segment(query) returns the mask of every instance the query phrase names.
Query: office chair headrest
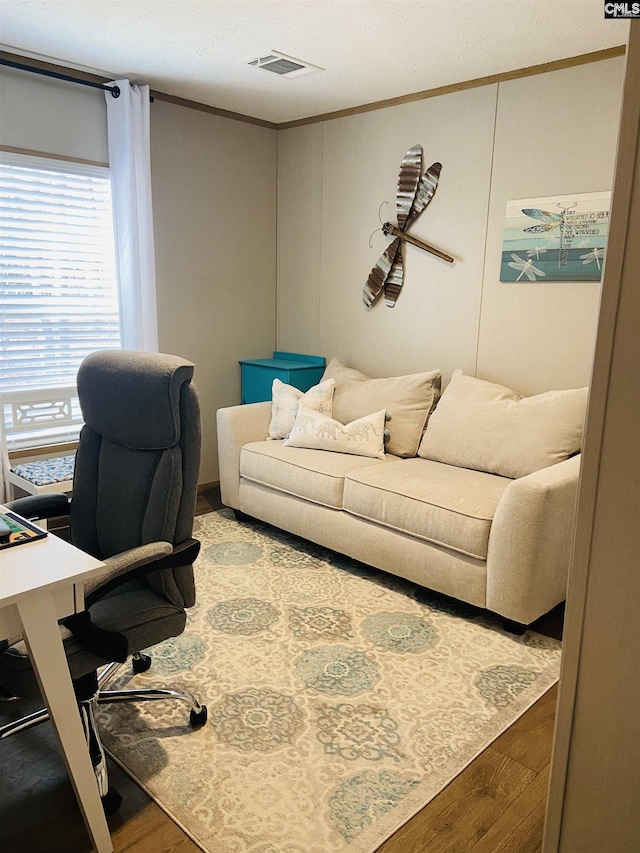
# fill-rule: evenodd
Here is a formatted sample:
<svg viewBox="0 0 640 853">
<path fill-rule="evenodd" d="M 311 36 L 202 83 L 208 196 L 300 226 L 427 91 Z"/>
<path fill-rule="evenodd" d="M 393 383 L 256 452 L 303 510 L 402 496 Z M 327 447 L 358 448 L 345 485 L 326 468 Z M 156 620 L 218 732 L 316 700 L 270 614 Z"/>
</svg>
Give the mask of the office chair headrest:
<svg viewBox="0 0 640 853">
<path fill-rule="evenodd" d="M 174 355 L 128 350 L 105 350 L 92 353 L 83 360 L 77 375 L 78 394 L 85 423 L 94 431 L 110 441 L 123 445 L 131 449 L 153 450 L 171 447 L 180 442 L 180 398 L 182 386 L 193 378 L 194 364 Z"/>
</svg>

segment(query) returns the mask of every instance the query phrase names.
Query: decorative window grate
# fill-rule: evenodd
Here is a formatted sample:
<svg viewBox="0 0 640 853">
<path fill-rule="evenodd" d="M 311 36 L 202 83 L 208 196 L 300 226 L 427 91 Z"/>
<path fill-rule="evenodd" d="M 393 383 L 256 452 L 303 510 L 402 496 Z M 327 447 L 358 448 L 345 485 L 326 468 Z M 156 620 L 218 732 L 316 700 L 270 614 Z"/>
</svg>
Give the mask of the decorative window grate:
<svg viewBox="0 0 640 853">
<path fill-rule="evenodd" d="M 27 448 L 39 447 L 76 441 L 83 422 L 75 385 L 62 388 L 41 390 L 25 389 L 0 394 L 0 411 L 2 415 L 0 430 L 8 452 L 17 451 Z"/>
</svg>

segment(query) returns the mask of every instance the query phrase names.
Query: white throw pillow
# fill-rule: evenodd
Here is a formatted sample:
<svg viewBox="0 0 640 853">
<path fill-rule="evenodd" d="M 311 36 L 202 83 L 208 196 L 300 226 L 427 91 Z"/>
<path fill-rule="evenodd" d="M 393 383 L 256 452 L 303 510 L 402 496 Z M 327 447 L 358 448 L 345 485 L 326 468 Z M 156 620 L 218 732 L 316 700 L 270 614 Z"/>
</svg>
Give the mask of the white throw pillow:
<svg viewBox="0 0 640 853">
<path fill-rule="evenodd" d="M 517 393 L 507 387 L 465 375 L 457 369 L 430 419 L 417 455 L 426 459 L 512 478 L 519 478 L 566 459 L 581 449 L 588 394 L 588 388 L 553 391 L 527 397 Z"/>
<path fill-rule="evenodd" d="M 332 379 L 325 380 L 304 392 L 275 378 L 272 384 L 272 411 L 268 439 L 283 439 L 288 436 L 294 423 L 296 417 L 299 401 L 303 400 L 310 408 L 320 412 L 325 415 L 331 417 L 332 413 L 332 401 L 336 382 Z"/>
<path fill-rule="evenodd" d="M 429 416 L 440 394 L 441 374 L 440 370 L 392 377 L 372 378 L 353 368 L 346 367 L 333 357 L 325 370 L 322 380 L 335 379 L 335 391 L 333 399 L 333 417 L 344 423 L 349 422 L 382 408 L 389 412 L 390 418 L 386 425 L 389 435 L 389 440 L 385 448 L 388 453 L 402 457 L 411 457 L 415 456 Z"/>
<path fill-rule="evenodd" d="M 298 412 L 289 437 L 282 441 L 284 445 L 302 448 L 325 450 L 355 455 L 384 459 L 385 410 L 370 414 L 345 425 L 314 410 L 301 401 L 298 407 Z"/>
</svg>

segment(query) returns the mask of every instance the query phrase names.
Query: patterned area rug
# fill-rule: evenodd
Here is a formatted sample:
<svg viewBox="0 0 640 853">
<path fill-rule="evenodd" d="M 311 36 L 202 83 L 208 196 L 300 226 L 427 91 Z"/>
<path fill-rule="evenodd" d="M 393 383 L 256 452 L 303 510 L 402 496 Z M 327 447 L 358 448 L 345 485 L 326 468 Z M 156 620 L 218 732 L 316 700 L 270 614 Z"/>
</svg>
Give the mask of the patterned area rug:
<svg viewBox="0 0 640 853">
<path fill-rule="evenodd" d="M 518 639 L 478 612 L 448 604 L 424 590 L 259 523 L 239 524 L 228 509 L 197 518 L 196 534 L 203 542 L 197 570 L 198 605 L 190 611 L 186 633 L 153 649 L 154 664 L 148 674 L 135 676 L 136 685 L 179 685 L 197 694 L 209 706 L 209 721 L 201 731 L 189 732 L 185 705 L 174 702 L 108 706 L 99 711 L 105 744 L 112 755 L 207 853 L 370 853 L 432 798 L 558 679 L 560 643 L 531 632 Z"/>
</svg>

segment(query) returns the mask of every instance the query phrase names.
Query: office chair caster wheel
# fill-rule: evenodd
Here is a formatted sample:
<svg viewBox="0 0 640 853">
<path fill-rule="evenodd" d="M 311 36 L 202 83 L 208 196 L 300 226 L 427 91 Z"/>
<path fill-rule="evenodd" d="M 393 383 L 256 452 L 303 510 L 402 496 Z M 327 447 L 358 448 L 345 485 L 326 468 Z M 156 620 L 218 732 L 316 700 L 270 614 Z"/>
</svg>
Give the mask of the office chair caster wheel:
<svg viewBox="0 0 640 853">
<path fill-rule="evenodd" d="M 151 657 L 144 654 L 140 653 L 133 656 L 132 661 L 132 668 L 135 673 L 139 673 L 146 672 L 150 668 L 152 661 Z"/>
<path fill-rule="evenodd" d="M 207 720 L 208 712 L 207 707 L 203 705 L 200 712 L 196 712 L 193 708 L 190 713 L 190 725 L 193 729 L 197 729 L 203 727 Z"/>
<path fill-rule="evenodd" d="M 106 816 L 114 815 L 118 810 L 122 802 L 122 797 L 116 789 L 112 787 L 109 787 L 107 794 L 101 798 L 102 800 L 102 805 Z"/>
<path fill-rule="evenodd" d="M 0 684 L 0 702 L 10 702 L 19 701 L 20 697 L 16 695 L 11 691 L 6 688 Z"/>
</svg>

